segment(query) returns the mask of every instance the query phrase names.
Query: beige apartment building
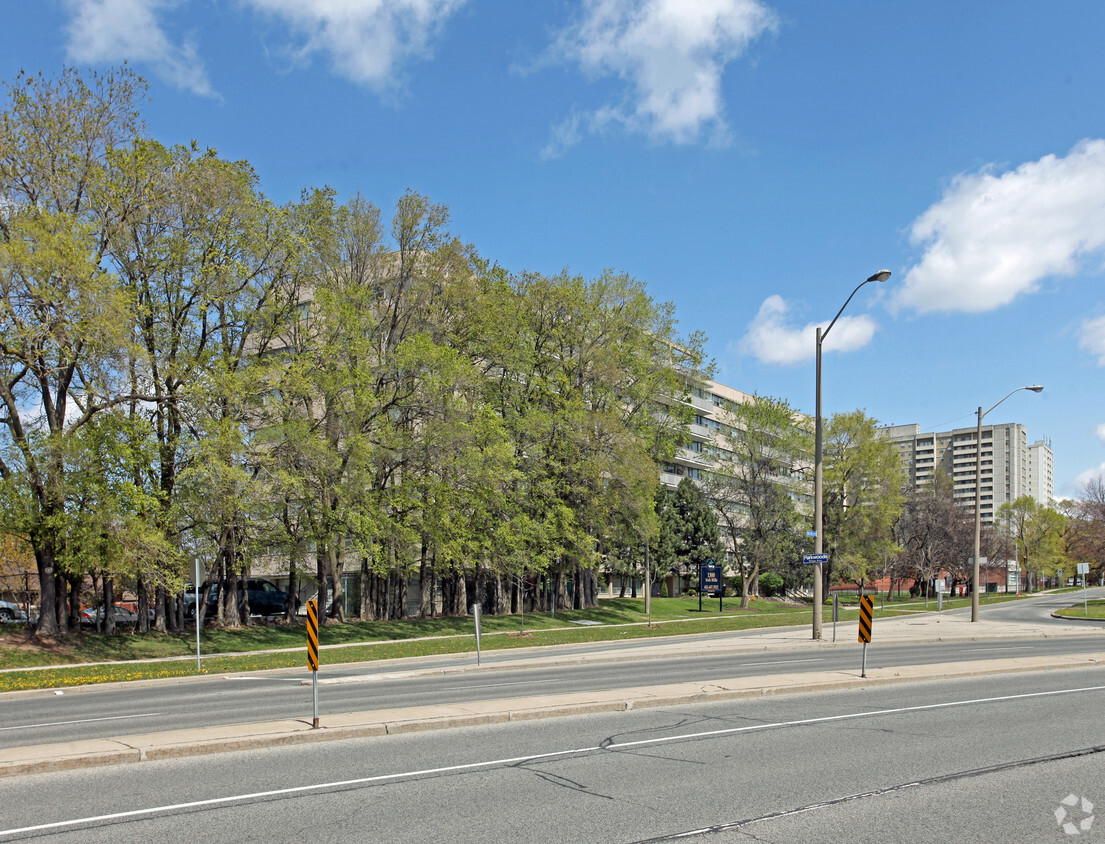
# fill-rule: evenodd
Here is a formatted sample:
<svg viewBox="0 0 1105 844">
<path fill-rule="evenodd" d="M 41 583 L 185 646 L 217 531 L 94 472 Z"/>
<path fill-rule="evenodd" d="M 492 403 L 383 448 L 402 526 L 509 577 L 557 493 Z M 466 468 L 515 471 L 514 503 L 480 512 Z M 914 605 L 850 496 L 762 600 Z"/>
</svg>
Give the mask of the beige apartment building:
<svg viewBox="0 0 1105 844">
<path fill-rule="evenodd" d="M 1043 506 L 1052 506 L 1054 493 L 1053 456 L 1049 440 L 1040 440 L 1030 445 L 1025 427 L 1018 423 L 983 424 L 981 434 L 981 459 L 980 508 L 982 521 L 992 523 L 1001 505 L 1012 502 L 1022 496 L 1030 496 Z M 880 431 L 896 445 L 909 486 L 915 489 L 931 481 L 937 472 L 944 472 L 953 480 L 955 500 L 963 507 L 973 509 L 976 492 L 977 426 L 927 433 L 915 425 L 884 426 Z"/>
</svg>

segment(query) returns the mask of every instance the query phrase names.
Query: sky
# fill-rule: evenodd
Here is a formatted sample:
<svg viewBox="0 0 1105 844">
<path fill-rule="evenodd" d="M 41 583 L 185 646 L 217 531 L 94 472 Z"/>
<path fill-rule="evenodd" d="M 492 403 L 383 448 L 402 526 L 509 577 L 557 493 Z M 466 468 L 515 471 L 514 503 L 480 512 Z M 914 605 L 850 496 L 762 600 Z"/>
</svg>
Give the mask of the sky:
<svg viewBox="0 0 1105 844">
<path fill-rule="evenodd" d="M 826 326 L 861 282 L 884 267 L 892 278 L 862 286 L 823 343 L 824 414 L 862 409 L 885 424 L 918 424 L 927 431 L 974 426 L 976 415 L 1021 386 L 1043 384 L 1042 394 L 1019 390 L 986 415 L 986 423 L 1022 422 L 1031 441 L 1049 440 L 1055 454 L 1055 492 L 1064 498 L 1105 470 L 1105 55 L 1105 3 L 1093 0 L 208 0 L 9 0 L 0 34 L 0 78 L 11 82 L 21 70 L 55 76 L 66 66 L 107 70 L 125 61 L 150 82 L 147 131 L 164 144 L 196 142 L 254 166 L 265 194 L 277 203 L 294 201 L 306 187 L 329 185 L 344 199 L 358 192 L 387 212 L 408 188 L 450 207 L 450 231 L 508 270 L 597 276 L 607 268 L 628 273 L 646 284 L 654 299 L 675 303 L 682 333 L 704 332 L 718 380 L 740 390 L 784 399 L 801 412 L 814 413 L 816 325 Z"/>
</svg>

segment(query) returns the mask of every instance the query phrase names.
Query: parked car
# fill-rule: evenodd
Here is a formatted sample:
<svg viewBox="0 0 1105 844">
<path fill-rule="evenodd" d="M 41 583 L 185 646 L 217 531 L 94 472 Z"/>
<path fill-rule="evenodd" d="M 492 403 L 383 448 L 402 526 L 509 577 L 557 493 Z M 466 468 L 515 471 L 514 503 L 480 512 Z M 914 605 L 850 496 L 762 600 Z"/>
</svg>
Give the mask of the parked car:
<svg viewBox="0 0 1105 844">
<path fill-rule="evenodd" d="M 27 617 L 20 606 L 16 603 L 0 600 L 0 623 L 9 623 L 18 622 L 25 623 L 28 621 Z"/>
<path fill-rule="evenodd" d="M 95 627 L 103 622 L 105 615 L 103 606 L 88 608 L 82 611 L 80 617 L 81 626 Z M 116 605 L 114 609 L 114 621 L 116 625 L 131 626 L 137 623 L 137 614 L 128 608 Z"/>
<path fill-rule="evenodd" d="M 270 616 L 283 614 L 288 597 L 287 593 L 268 580 L 256 578 L 249 578 L 243 583 L 239 583 L 240 590 L 244 587 L 248 594 L 249 605 L 251 615 Z M 207 600 L 205 611 L 207 617 L 213 616 L 217 610 L 220 584 L 212 584 Z M 193 590 L 190 585 L 183 595 L 186 615 L 190 618 L 195 618 L 195 598 Z M 201 600 L 206 583 L 200 590 Z"/>
</svg>

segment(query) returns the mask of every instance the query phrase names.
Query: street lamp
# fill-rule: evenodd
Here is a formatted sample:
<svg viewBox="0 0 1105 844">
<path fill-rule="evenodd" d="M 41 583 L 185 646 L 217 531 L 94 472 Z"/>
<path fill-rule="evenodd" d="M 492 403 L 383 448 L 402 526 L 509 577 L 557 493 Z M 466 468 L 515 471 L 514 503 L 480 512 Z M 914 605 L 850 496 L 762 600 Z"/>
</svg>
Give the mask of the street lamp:
<svg viewBox="0 0 1105 844">
<path fill-rule="evenodd" d="M 981 519 L 981 446 L 982 418 L 1015 393 L 1021 390 L 1028 390 L 1039 394 L 1044 388 L 1040 385 L 1031 385 L 1014 389 L 991 407 L 984 412 L 979 405 L 977 413 L 976 440 L 975 506 L 974 521 L 974 552 L 972 568 L 972 589 L 971 622 L 977 622 L 979 618 L 979 602 Z M 992 483 L 994 474 L 992 468 Z"/>
<path fill-rule="evenodd" d="M 869 282 L 884 282 L 891 276 L 891 271 L 883 269 L 874 274 L 858 285 L 824 331 L 818 326 L 816 330 L 816 374 L 815 419 L 814 524 L 814 553 L 819 556 L 823 550 L 822 522 L 823 514 L 823 433 L 822 429 L 821 396 L 822 343 L 858 290 Z M 823 599 L 822 565 L 819 561 L 814 563 L 814 590 L 812 632 L 812 638 L 817 640 L 822 638 L 822 619 Z"/>
</svg>

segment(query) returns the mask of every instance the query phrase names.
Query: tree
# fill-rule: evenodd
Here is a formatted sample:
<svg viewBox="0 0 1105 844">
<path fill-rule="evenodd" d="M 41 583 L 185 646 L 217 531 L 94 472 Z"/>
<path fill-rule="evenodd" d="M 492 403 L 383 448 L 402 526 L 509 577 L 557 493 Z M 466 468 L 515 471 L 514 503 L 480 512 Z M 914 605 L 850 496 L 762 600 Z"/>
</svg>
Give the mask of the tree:
<svg viewBox="0 0 1105 844">
<path fill-rule="evenodd" d="M 864 584 L 869 576 L 869 570 L 881 560 L 884 554 L 896 550 L 893 529 L 901 508 L 902 482 L 900 461 L 892 443 L 879 434 L 876 421 L 860 410 L 834 415 L 826 424 L 824 451 L 824 547 L 830 558 L 823 572 L 826 589 L 832 577 Z"/>
<path fill-rule="evenodd" d="M 674 491 L 669 492 L 670 506 L 661 510 L 662 518 L 666 516 L 666 524 L 661 529 L 662 534 L 667 530 L 671 553 L 671 567 L 678 571 L 684 571 L 718 559 L 722 554 L 717 517 L 704 492 L 690 478 L 683 478 Z"/>
<path fill-rule="evenodd" d="M 799 515 L 795 507 L 797 468 L 810 447 L 808 428 L 785 400 L 755 395 L 747 402 L 737 403 L 728 408 L 729 423 L 707 450 L 714 462 L 702 485 L 726 532 L 741 578 L 741 608 L 748 608 L 750 588 L 761 572 L 772 566 L 783 567 L 787 558 L 796 556 Z"/>
<path fill-rule="evenodd" d="M 1089 562 L 1092 576 L 1100 579 L 1105 573 L 1105 474 L 1090 479 L 1083 485 L 1080 497 L 1072 502 L 1065 512 L 1067 525 L 1064 535 L 1064 555 L 1073 561 Z"/>
<path fill-rule="evenodd" d="M 931 582 L 940 570 L 946 568 L 962 572 L 973 547 L 973 519 L 955 502 L 953 481 L 945 472 L 935 473 L 932 481 L 908 492 L 895 528 L 897 542 L 900 547 L 895 572 L 898 578 L 912 578 L 927 599 L 930 593 Z"/>
<path fill-rule="evenodd" d="M 1012 502 L 1003 504 L 999 510 L 998 517 L 1003 520 L 1013 541 L 1021 570 L 1028 577 L 1028 588 L 1037 589 L 1041 577 L 1052 575 L 1062 560 L 1061 538 L 1064 522 L 1063 516 L 1052 508 L 1042 507 L 1030 496 L 1021 496 Z"/>
<path fill-rule="evenodd" d="M 0 121 L 0 403 L 5 408 L 0 428 L 4 457 L 0 462 L 0 475 L 16 505 L 8 512 L 16 518 L 7 528 L 27 539 L 34 549 L 40 593 L 39 635 L 53 635 L 65 628 L 65 553 L 70 440 L 101 412 L 126 400 L 130 387 L 125 378 L 132 301 L 104 265 L 107 246 L 122 211 L 108 201 L 104 172 L 112 149 L 132 141 L 141 129 L 136 103 L 145 85 L 128 70 L 84 77 L 70 68 L 54 81 L 22 74 L 7 88 L 9 104 Z"/>
</svg>

